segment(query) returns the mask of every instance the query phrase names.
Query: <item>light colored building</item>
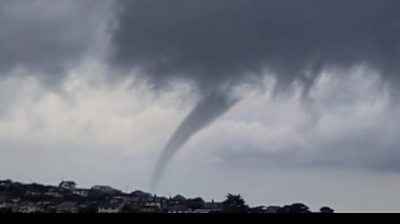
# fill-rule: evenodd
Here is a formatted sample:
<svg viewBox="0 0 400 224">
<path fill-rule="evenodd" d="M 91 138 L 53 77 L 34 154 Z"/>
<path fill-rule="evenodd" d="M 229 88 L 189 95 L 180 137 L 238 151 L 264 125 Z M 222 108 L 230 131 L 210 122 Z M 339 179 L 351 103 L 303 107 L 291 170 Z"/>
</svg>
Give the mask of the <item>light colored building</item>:
<svg viewBox="0 0 400 224">
<path fill-rule="evenodd" d="M 76 183 L 73 181 L 62 181 L 59 185 L 60 188 L 68 190 L 72 190 L 76 189 Z"/>
<path fill-rule="evenodd" d="M 122 209 L 122 205 L 118 204 L 103 204 L 98 207 L 98 213 L 120 213 Z"/>
<path fill-rule="evenodd" d="M 83 189 L 75 189 L 71 191 L 73 192 L 72 193 L 75 195 L 78 195 L 82 197 L 88 197 L 89 193 L 89 190 Z"/>
</svg>

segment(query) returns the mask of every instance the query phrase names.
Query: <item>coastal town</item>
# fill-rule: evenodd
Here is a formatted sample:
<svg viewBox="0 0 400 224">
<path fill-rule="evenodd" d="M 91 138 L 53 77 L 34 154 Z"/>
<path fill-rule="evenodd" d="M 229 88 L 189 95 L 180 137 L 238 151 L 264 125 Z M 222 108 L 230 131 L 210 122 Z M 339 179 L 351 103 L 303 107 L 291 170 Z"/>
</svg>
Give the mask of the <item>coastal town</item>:
<svg viewBox="0 0 400 224">
<path fill-rule="evenodd" d="M 308 207 L 301 203 L 295 203 L 290 205 L 280 206 L 263 206 L 251 207 L 247 205 L 243 198 L 239 195 L 228 194 L 225 200 L 220 202 L 212 201 L 206 201 L 199 197 L 193 198 L 186 198 L 182 195 L 178 195 L 166 197 L 154 195 L 143 191 L 138 190 L 128 193 L 122 191 L 106 185 L 96 185 L 88 189 L 82 188 L 78 188 L 74 181 L 61 181 L 58 186 L 43 185 L 35 183 L 25 184 L 8 180 L 0 180 L 0 213 L 311 213 Z M 331 207 L 324 206 L 317 212 L 326 213 L 333 213 L 334 211 Z"/>
</svg>

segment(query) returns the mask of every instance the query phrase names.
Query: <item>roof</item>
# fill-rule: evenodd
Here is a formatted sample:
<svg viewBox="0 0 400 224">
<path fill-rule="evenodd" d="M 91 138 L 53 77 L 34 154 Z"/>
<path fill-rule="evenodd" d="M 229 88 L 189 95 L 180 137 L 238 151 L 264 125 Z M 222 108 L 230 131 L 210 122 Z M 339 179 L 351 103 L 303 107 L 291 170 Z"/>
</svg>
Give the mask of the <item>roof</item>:
<svg viewBox="0 0 400 224">
<path fill-rule="evenodd" d="M 95 185 L 90 189 L 104 189 L 109 190 L 113 190 L 115 189 L 110 186 L 104 185 Z"/>
<path fill-rule="evenodd" d="M 149 198 L 153 196 L 149 193 L 144 192 L 139 190 L 136 191 L 132 192 L 131 195 L 135 197 L 145 198 Z"/>
<path fill-rule="evenodd" d="M 179 195 L 174 196 L 172 199 L 175 200 L 180 201 L 184 201 L 187 199 L 181 195 L 177 194 Z"/>
<path fill-rule="evenodd" d="M 62 181 L 60 184 L 60 185 L 65 184 L 75 185 L 77 184 L 73 181 Z"/>
<path fill-rule="evenodd" d="M 131 193 L 131 195 L 135 196 L 140 197 L 146 194 L 144 193 L 146 192 L 144 192 L 140 190 L 137 190 Z"/>
</svg>

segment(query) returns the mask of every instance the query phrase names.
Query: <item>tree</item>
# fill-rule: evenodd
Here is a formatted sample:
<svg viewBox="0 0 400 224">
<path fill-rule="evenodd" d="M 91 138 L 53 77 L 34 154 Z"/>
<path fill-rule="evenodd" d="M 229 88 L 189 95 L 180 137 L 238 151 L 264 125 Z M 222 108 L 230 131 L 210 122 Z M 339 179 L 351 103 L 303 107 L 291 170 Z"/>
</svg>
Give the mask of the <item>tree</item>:
<svg viewBox="0 0 400 224">
<path fill-rule="evenodd" d="M 226 199 L 223 203 L 223 212 L 228 213 L 247 213 L 249 209 L 244 200 L 239 193 L 239 195 L 228 194 L 226 197 Z"/>
<path fill-rule="evenodd" d="M 279 208 L 278 213 L 312 213 L 309 210 L 308 206 L 307 206 L 302 203 L 295 203 L 291 205 L 286 205 L 280 209 Z"/>
<path fill-rule="evenodd" d="M 325 207 L 320 208 L 320 212 L 323 213 L 334 213 L 334 209 L 331 208 L 327 206 L 323 206 Z"/>
<path fill-rule="evenodd" d="M 204 208 L 205 204 L 205 201 L 201 198 L 197 197 L 199 198 L 190 199 L 186 200 L 186 205 L 187 203 L 188 208 L 193 210 L 200 209 Z"/>
</svg>

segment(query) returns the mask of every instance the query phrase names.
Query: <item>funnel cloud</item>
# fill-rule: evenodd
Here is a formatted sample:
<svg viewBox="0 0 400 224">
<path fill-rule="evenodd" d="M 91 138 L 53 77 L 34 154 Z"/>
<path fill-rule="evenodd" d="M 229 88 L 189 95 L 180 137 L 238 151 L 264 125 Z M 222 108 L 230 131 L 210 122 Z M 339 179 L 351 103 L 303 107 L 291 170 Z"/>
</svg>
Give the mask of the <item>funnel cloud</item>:
<svg viewBox="0 0 400 224">
<path fill-rule="evenodd" d="M 131 1 L 119 1 L 118 25 L 113 34 L 112 41 L 114 53 L 110 60 L 118 67 L 140 69 L 143 78 L 151 83 L 161 87 L 172 80 L 179 79 L 193 83 L 195 87 L 201 90 L 214 88 L 228 83 L 234 85 L 243 81 L 250 75 L 262 76 L 263 69 L 267 69 L 276 76 L 278 88 L 287 86 L 295 81 L 306 84 L 314 81 L 318 76 L 309 78 L 307 71 L 313 70 L 320 65 L 322 60 L 325 68 L 334 67 L 345 69 L 363 63 L 380 70 L 384 79 L 398 82 L 400 42 L 400 2 L 396 0 L 350 0 L 346 1 L 326 0 L 304 0 L 300 1 L 288 0 L 172 0 L 168 1 L 158 0 L 135 0 Z"/>
<path fill-rule="evenodd" d="M 204 97 L 187 116 L 182 122 L 168 142 L 164 149 L 157 165 L 154 171 L 151 186 L 153 190 L 157 187 L 157 185 L 168 163 L 176 152 L 196 133 L 211 123 L 230 109 L 237 101 L 236 99 L 232 99 L 220 93 L 213 93 L 209 95 Z"/>
<path fill-rule="evenodd" d="M 327 203 L 344 211 L 399 211 L 400 161 L 400 74 L 400 0 L 78 0 L 0 0 L 0 178 L 24 182 L 38 181 L 57 184 L 62 176 L 88 187 L 98 182 L 124 188 L 128 185 L 136 189 L 148 190 L 151 180 L 153 189 L 160 183 L 157 194 L 176 193 L 187 195 L 201 195 L 209 199 L 231 192 L 241 192 L 251 204 L 280 204 L 301 197 L 309 200 L 311 206 Z M 189 102 L 194 108 L 186 114 L 177 108 Z M 184 156 L 170 164 L 176 154 L 185 151 Z M 265 195 L 265 186 L 273 193 Z M 163 179 L 163 175 L 178 172 Z"/>
<path fill-rule="evenodd" d="M 217 0 L 134 0 L 130 1 L 118 1 L 117 26 L 112 35 L 113 52 L 110 64 L 119 68 L 140 70 L 140 77 L 160 89 L 175 80 L 187 81 L 202 94 L 227 86 L 225 95 L 229 95 L 231 87 L 247 81 L 251 77 L 261 77 L 267 72 L 276 78 L 275 90 L 277 93 L 284 91 L 294 82 L 302 84 L 306 97 L 322 70 L 331 68 L 348 69 L 360 65 L 366 65 L 379 71 L 381 78 L 386 84 L 396 87 L 399 82 L 400 54 L 400 2 L 396 0 L 350 0 L 346 1 L 326 0 Z M 157 166 L 155 178 L 159 178 L 162 169 L 173 154 L 177 150 L 197 131 L 223 113 L 229 106 L 225 104 L 211 106 L 215 101 L 206 96 L 184 121 L 175 133 L 166 147 L 159 165 Z"/>
</svg>

